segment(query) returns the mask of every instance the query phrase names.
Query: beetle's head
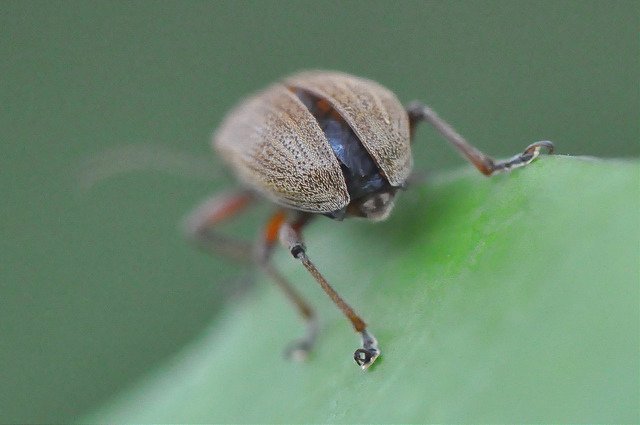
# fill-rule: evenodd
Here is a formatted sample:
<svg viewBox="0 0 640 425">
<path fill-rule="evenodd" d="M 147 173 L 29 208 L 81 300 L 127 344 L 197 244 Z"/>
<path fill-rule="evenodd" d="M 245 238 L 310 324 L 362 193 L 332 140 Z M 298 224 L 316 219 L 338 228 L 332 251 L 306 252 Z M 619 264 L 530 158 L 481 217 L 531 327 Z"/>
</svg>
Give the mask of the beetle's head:
<svg viewBox="0 0 640 425">
<path fill-rule="evenodd" d="M 391 212 L 395 204 L 394 200 L 397 189 L 398 188 L 388 187 L 382 190 L 369 194 L 359 199 L 352 201 L 347 208 L 347 214 L 351 216 L 362 217 L 374 221 L 381 221 L 386 219 Z"/>
</svg>

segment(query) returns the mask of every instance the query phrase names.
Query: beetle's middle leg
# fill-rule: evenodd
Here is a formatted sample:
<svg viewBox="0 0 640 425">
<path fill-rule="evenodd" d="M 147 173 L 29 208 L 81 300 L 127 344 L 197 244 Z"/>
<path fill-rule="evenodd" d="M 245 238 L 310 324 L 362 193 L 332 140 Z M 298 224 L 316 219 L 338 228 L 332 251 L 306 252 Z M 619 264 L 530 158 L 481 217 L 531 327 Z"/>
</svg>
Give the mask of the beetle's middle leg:
<svg viewBox="0 0 640 425">
<path fill-rule="evenodd" d="M 305 358 L 314 345 L 318 331 L 318 327 L 315 314 L 312 308 L 281 274 L 277 271 L 269 261 L 272 255 L 274 245 L 278 240 L 279 229 L 284 221 L 284 213 L 280 211 L 273 215 L 267 224 L 264 233 L 260 235 L 256 244 L 243 241 L 221 234 L 216 228 L 219 224 L 236 216 L 247 208 L 254 201 L 254 197 L 249 191 L 238 191 L 215 196 L 205 201 L 186 217 L 183 224 L 185 232 L 188 238 L 200 247 L 210 253 L 221 254 L 234 260 L 246 263 L 255 264 L 271 278 L 296 308 L 307 325 L 307 329 L 305 337 L 293 343 L 287 351 L 288 356 L 300 361 Z M 308 218 L 296 224 L 300 227 L 306 223 Z"/>
<path fill-rule="evenodd" d="M 542 148 L 546 148 L 550 154 L 554 149 L 553 143 L 549 141 L 538 141 L 527 146 L 523 152 L 506 160 L 498 161 L 485 154 L 466 141 L 451 125 L 441 118 L 429 107 L 419 102 L 413 102 L 407 108 L 407 112 L 409 116 L 410 130 L 411 140 L 413 138 L 417 124 L 422 121 L 428 122 L 471 163 L 483 174 L 489 176 L 500 171 L 505 171 L 524 166 L 530 163 L 538 157 Z"/>
<path fill-rule="evenodd" d="M 255 257 L 259 266 L 276 284 L 295 307 L 306 324 L 307 329 L 304 337 L 290 344 L 285 353 L 290 358 L 297 360 L 305 360 L 315 344 L 317 338 L 318 328 L 317 318 L 313 309 L 305 300 L 281 274 L 275 269 L 270 261 L 276 242 L 277 242 L 280 229 L 285 222 L 286 216 L 284 211 L 279 210 L 270 218 L 265 228 L 263 233 L 256 244 Z M 312 215 L 307 215 L 294 224 L 298 229 L 306 224 Z"/>
<path fill-rule="evenodd" d="M 368 368 L 377 358 L 380 354 L 380 352 L 376 338 L 367 330 L 367 326 L 365 322 L 328 282 L 307 255 L 300 231 L 310 214 L 300 213 L 296 221 L 284 221 L 281 225 L 279 231 L 279 238 L 281 243 L 290 251 L 294 258 L 298 259 L 336 305 L 349 320 L 356 331 L 361 335 L 362 341 L 362 348 L 357 349 L 354 353 L 354 358 L 357 364 L 363 369 Z"/>
</svg>

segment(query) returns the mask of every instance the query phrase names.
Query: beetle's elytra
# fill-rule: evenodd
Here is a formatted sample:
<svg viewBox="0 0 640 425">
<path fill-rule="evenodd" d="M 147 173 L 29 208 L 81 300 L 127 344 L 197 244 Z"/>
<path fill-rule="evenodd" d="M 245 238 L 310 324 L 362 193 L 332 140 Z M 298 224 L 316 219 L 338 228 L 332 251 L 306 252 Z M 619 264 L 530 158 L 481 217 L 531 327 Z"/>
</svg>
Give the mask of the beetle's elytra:
<svg viewBox="0 0 640 425">
<path fill-rule="evenodd" d="M 214 147 L 234 169 L 244 184 L 276 203 L 301 211 L 342 216 L 341 210 L 370 189 L 379 189 L 384 186 L 390 194 L 407 180 L 412 168 L 408 115 L 394 94 L 374 82 L 337 73 L 319 72 L 306 72 L 292 77 L 267 89 L 242 103 L 227 117 L 214 137 Z"/>
<path fill-rule="evenodd" d="M 296 307 L 307 324 L 307 334 L 288 351 L 296 358 L 304 358 L 315 344 L 317 326 L 314 311 L 269 261 L 274 247 L 279 240 L 304 266 L 345 315 L 362 338 L 362 347 L 355 351 L 354 360 L 364 369 L 368 368 L 380 354 L 378 343 L 366 324 L 332 287 L 308 257 L 301 235 L 303 227 L 315 216 L 322 215 L 341 220 L 348 217 L 361 217 L 376 221 L 385 219 L 392 210 L 398 189 L 404 188 L 412 170 L 411 144 L 418 122 L 427 121 L 485 176 L 526 165 L 535 159 L 543 148 L 553 151 L 552 142 L 542 141 L 529 145 L 523 153 L 504 161 L 495 161 L 471 145 L 427 106 L 415 101 L 405 108 L 391 91 L 373 81 L 337 72 L 309 71 L 292 75 L 245 100 L 229 113 L 213 136 L 213 147 L 239 178 L 241 189 L 212 198 L 197 208 L 186 219 L 187 233 L 203 248 L 254 263 L 269 275 Z M 273 202 L 276 208 L 256 246 L 221 235 L 215 228 L 220 222 L 233 216 L 260 198 Z"/>
</svg>

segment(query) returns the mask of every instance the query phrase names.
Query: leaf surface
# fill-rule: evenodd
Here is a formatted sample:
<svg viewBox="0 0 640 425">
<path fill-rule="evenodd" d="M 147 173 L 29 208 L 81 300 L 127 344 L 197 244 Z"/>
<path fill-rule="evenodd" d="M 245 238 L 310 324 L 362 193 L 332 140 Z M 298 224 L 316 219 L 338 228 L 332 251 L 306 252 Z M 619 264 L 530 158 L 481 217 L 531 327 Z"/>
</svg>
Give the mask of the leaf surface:
<svg viewBox="0 0 640 425">
<path fill-rule="evenodd" d="M 305 235 L 309 255 L 341 294 L 364 316 L 380 343 L 383 354 L 374 367 L 365 373 L 354 364 L 351 355 L 360 342 L 347 323 L 303 269 L 282 252 L 276 256 L 276 264 L 316 305 L 323 324 L 317 348 L 307 363 L 289 363 L 280 354 L 289 341 L 301 335 L 304 329 L 284 299 L 266 279 L 245 299 L 227 307 L 221 320 L 165 367 L 82 422 L 131 422 L 342 422 L 635 422 L 639 421 L 639 271 L 640 247 L 639 162 L 598 160 L 563 157 L 545 157 L 525 169 L 487 179 L 468 168 L 435 178 L 400 195 L 396 209 L 388 221 L 377 224 L 354 221 L 334 223 L 322 218 L 312 224 Z"/>
</svg>

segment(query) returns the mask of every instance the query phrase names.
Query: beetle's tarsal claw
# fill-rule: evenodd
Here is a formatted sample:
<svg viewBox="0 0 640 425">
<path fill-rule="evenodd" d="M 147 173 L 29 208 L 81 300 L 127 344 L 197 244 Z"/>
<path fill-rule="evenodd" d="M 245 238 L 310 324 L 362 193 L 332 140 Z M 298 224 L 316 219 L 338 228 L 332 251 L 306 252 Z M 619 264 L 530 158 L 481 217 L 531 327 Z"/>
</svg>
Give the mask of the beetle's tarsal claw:
<svg viewBox="0 0 640 425">
<path fill-rule="evenodd" d="M 284 354 L 286 358 L 296 362 L 302 362 L 307 360 L 311 351 L 312 346 L 310 342 L 306 340 L 300 340 L 294 342 L 285 350 Z"/>
<path fill-rule="evenodd" d="M 302 338 L 296 340 L 290 344 L 284 353 L 286 358 L 298 362 L 306 361 L 315 344 L 318 331 L 318 324 L 314 316 L 307 319 L 307 326 L 306 335 Z"/>
<path fill-rule="evenodd" d="M 540 154 L 543 148 L 547 150 L 548 154 L 552 154 L 554 150 L 554 146 L 552 142 L 548 141 L 539 141 L 527 146 L 523 152 L 507 160 L 498 162 L 493 164 L 491 173 L 508 171 L 517 168 L 525 166 L 534 161 Z"/>
<path fill-rule="evenodd" d="M 356 363 L 365 371 L 371 364 L 373 364 L 379 355 L 379 351 L 374 349 L 370 349 L 358 348 L 354 353 L 354 359 Z"/>
<path fill-rule="evenodd" d="M 553 154 L 555 148 L 554 144 L 550 141 L 540 141 L 533 143 L 526 148 L 521 156 L 530 155 L 532 156 L 532 160 L 536 158 L 539 155 L 542 148 L 547 148 L 547 154 Z"/>
<path fill-rule="evenodd" d="M 379 356 L 380 352 L 376 338 L 370 333 L 366 330 L 361 331 L 363 348 L 357 349 L 354 353 L 354 359 L 356 363 L 364 370 L 371 366 Z"/>
<path fill-rule="evenodd" d="M 536 159 L 540 154 L 543 148 L 547 149 L 547 154 L 552 154 L 554 150 L 554 146 L 552 142 L 548 141 L 539 141 L 532 144 L 526 147 L 522 154 L 518 155 L 508 162 L 512 164 L 511 168 L 527 165 Z"/>
</svg>

